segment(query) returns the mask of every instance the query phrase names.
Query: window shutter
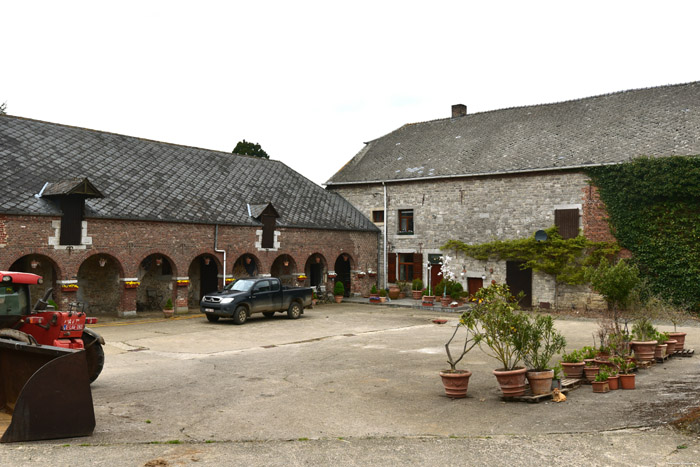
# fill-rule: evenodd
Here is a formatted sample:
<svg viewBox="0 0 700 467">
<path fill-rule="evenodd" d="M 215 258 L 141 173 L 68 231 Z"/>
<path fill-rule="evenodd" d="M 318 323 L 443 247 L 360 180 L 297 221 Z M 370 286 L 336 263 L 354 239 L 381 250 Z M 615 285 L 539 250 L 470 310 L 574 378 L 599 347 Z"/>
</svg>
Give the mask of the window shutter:
<svg viewBox="0 0 700 467">
<path fill-rule="evenodd" d="M 414 258 L 413 267 L 413 279 L 421 279 L 422 281 L 422 254 L 416 253 L 414 253 L 413 258 Z"/>
<path fill-rule="evenodd" d="M 60 242 L 61 245 L 81 245 L 82 226 L 84 203 L 84 198 L 73 196 L 69 196 L 62 199 L 60 204 L 63 214 L 61 221 Z"/>
<path fill-rule="evenodd" d="M 558 228 L 559 234 L 565 239 L 575 238 L 579 232 L 579 209 L 564 209 L 562 210 L 555 210 L 555 224 Z"/>
<path fill-rule="evenodd" d="M 263 229 L 262 240 L 262 248 L 274 248 L 274 231 L 276 223 L 275 217 L 270 215 L 263 215 L 262 218 Z"/>
<path fill-rule="evenodd" d="M 396 283 L 396 260 L 397 256 L 396 253 L 389 253 L 387 263 L 388 276 L 387 278 L 388 282 L 392 283 Z"/>
</svg>

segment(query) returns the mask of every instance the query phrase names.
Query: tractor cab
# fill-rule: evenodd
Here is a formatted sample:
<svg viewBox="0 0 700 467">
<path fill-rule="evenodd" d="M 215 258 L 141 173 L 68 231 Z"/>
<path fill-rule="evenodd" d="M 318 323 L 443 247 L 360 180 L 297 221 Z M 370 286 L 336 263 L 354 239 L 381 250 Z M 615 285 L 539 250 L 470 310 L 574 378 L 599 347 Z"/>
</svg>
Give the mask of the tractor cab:
<svg viewBox="0 0 700 467">
<path fill-rule="evenodd" d="M 43 283 L 41 277 L 30 273 L 20 273 L 0 271 L 0 329 L 5 328 L 12 328 L 26 316 L 30 314 L 30 300 L 29 285 Z"/>
</svg>

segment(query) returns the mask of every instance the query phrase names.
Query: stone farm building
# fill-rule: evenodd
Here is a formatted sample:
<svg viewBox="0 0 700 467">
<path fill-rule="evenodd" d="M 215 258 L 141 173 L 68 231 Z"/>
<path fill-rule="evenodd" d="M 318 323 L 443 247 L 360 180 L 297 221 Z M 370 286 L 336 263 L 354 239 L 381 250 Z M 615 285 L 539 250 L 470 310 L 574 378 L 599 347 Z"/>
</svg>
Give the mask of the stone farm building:
<svg viewBox="0 0 700 467">
<path fill-rule="evenodd" d="M 319 187 L 281 162 L 165 143 L 17 117 L 4 115 L 0 117 L 0 157 L 3 167 L 0 173 L 0 269 L 33 272 L 44 276 L 45 286 L 53 286 L 56 301 L 64 310 L 71 302 L 82 302 L 90 313 L 117 312 L 122 315 L 139 310 L 160 309 L 170 297 L 178 309 L 197 307 L 202 294 L 221 287 L 224 279 L 252 275 L 272 275 L 289 284 L 332 286 L 334 275 L 345 283 L 348 293 L 367 290 L 371 271 L 377 271 L 379 229 L 342 197 Z"/>
<path fill-rule="evenodd" d="M 381 253 L 380 280 L 391 282 L 421 278 L 436 283 L 441 248 L 450 238 L 472 244 L 529 237 L 537 231 L 557 224 L 563 236 L 576 236 L 580 228 L 586 237 L 593 241 L 614 240 L 606 221 L 606 211 L 584 171 L 588 167 L 620 163 L 642 156 L 657 157 L 700 154 L 700 82 L 615 93 L 565 102 L 468 114 L 465 105 L 453 105 L 450 118 L 405 125 L 384 136 L 366 143 L 365 147 L 326 183 L 327 189 L 343 196 L 384 230 L 385 236 L 380 242 Z M 520 269 L 518 263 L 507 261 L 481 261 L 460 257 L 453 262 L 465 288 L 472 292 L 492 280 L 508 283 L 512 289 L 526 291 L 526 304 L 565 307 L 587 307 L 595 297 L 586 287 L 561 286 L 550 276 Z"/>
</svg>

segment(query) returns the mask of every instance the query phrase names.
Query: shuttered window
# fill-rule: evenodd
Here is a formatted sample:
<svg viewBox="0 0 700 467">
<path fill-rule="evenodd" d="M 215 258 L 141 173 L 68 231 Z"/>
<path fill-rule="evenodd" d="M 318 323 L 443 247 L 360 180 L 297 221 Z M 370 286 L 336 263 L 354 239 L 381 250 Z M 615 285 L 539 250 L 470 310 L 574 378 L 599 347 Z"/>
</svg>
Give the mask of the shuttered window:
<svg viewBox="0 0 700 467">
<path fill-rule="evenodd" d="M 579 233 L 579 209 L 560 209 L 555 211 L 555 224 L 557 227 L 560 235 L 565 239 L 575 238 Z"/>
<path fill-rule="evenodd" d="M 394 253 L 389 253 L 387 260 L 387 278 L 388 282 L 392 283 L 396 283 L 396 263 L 397 255 Z"/>
<path fill-rule="evenodd" d="M 262 248 L 274 248 L 274 232 L 276 221 L 275 217 L 271 215 L 263 215 L 261 220 L 263 225 L 262 242 Z"/>
<path fill-rule="evenodd" d="M 69 196 L 62 199 L 60 204 L 63 215 L 61 220 L 60 241 L 61 245 L 81 245 L 82 222 L 83 218 L 84 198 L 75 196 Z"/>
</svg>

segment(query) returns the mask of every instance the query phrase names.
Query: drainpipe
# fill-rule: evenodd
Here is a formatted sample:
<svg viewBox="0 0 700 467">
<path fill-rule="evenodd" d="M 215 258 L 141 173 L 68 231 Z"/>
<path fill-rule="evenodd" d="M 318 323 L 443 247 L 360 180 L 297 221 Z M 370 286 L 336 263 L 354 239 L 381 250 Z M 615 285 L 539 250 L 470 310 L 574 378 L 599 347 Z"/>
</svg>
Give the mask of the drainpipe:
<svg viewBox="0 0 700 467">
<path fill-rule="evenodd" d="M 223 253 L 223 286 L 227 285 L 226 284 L 226 249 L 222 250 L 218 249 L 218 232 L 219 226 L 220 225 L 216 224 L 215 229 L 215 240 L 214 251 L 218 253 Z"/>
<path fill-rule="evenodd" d="M 383 271 L 382 275 L 383 279 L 383 288 L 386 289 L 387 285 L 387 279 L 388 267 L 387 262 L 388 258 L 387 249 L 387 229 L 388 225 L 387 204 L 387 188 L 385 182 L 382 182 L 383 187 L 384 203 L 384 226 L 383 239 Z"/>
</svg>

